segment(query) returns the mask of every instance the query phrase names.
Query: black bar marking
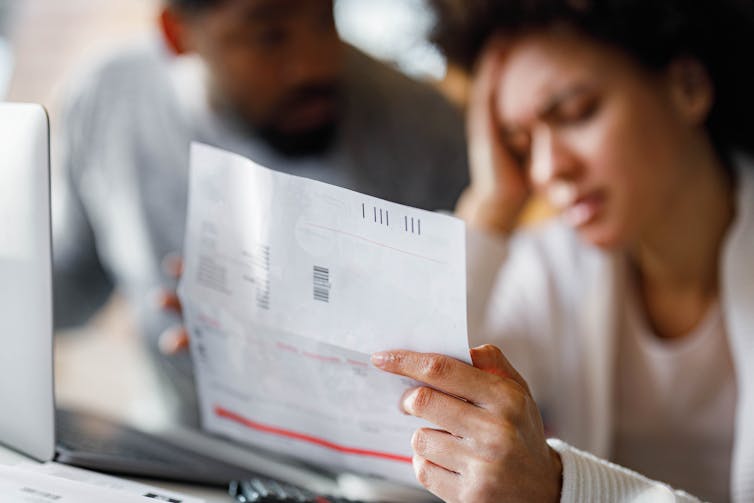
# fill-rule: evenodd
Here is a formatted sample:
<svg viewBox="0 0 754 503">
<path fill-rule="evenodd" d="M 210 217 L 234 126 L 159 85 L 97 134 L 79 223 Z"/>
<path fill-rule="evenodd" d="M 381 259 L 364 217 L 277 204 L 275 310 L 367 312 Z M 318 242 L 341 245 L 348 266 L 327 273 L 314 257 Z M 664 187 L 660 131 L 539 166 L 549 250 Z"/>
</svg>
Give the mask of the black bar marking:
<svg viewBox="0 0 754 503">
<path fill-rule="evenodd" d="M 327 268 L 315 265 L 313 268 L 313 297 L 315 301 L 319 301 L 329 303 L 329 296 L 331 285 L 329 280 L 330 276 L 329 269 Z"/>
<path fill-rule="evenodd" d="M 365 218 L 365 205 L 366 204 L 362 203 L 362 214 L 364 220 Z"/>
<path fill-rule="evenodd" d="M 418 226 L 418 234 L 421 235 L 421 220 L 419 219 L 417 220 Z"/>
</svg>

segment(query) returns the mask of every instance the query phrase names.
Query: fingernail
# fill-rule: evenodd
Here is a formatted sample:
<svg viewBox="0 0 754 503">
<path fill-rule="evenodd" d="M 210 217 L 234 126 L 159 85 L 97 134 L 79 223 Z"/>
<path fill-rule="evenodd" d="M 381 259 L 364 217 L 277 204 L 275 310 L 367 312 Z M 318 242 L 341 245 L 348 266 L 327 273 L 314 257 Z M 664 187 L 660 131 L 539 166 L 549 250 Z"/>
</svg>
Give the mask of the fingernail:
<svg viewBox="0 0 754 503">
<path fill-rule="evenodd" d="M 373 365 L 379 368 L 383 367 L 392 359 L 392 355 L 388 352 L 379 352 L 371 354 L 371 361 Z"/>
<path fill-rule="evenodd" d="M 416 390 L 411 390 L 403 395 L 401 402 L 400 408 L 403 413 L 410 416 L 410 411 L 413 406 L 414 401 L 416 392 Z"/>
<path fill-rule="evenodd" d="M 160 334 L 158 341 L 158 348 L 163 355 L 173 355 L 180 349 L 182 328 L 181 326 L 171 326 Z"/>
</svg>

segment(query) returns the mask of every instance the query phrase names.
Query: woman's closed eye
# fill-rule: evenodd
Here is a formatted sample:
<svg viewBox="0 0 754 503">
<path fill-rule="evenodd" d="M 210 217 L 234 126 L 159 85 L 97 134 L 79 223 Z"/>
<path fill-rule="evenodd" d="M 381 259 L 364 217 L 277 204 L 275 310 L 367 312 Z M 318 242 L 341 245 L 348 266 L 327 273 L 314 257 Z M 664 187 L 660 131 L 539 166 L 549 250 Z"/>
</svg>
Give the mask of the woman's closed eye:
<svg viewBox="0 0 754 503">
<path fill-rule="evenodd" d="M 583 124 L 595 116 L 599 108 L 599 101 L 598 97 L 591 94 L 581 93 L 569 96 L 561 101 L 549 110 L 547 119 L 554 124 L 562 126 L 577 125 Z"/>
</svg>

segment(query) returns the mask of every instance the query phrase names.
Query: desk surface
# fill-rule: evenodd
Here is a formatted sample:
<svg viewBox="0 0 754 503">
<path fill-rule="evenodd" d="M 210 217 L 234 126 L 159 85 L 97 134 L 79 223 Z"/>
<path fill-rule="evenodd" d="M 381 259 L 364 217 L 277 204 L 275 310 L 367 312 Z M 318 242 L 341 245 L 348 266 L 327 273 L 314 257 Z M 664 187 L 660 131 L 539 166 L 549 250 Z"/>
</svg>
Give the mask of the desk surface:
<svg viewBox="0 0 754 503">
<path fill-rule="evenodd" d="M 181 484 L 167 482 L 156 480 L 145 480 L 128 478 L 132 480 L 168 490 L 181 493 L 192 496 L 202 498 L 208 503 L 230 503 L 231 499 L 223 489 L 213 489 Z M 23 462 L 29 462 L 30 459 L 4 447 L 0 446 L 0 464 L 7 465 L 12 465 Z"/>
</svg>

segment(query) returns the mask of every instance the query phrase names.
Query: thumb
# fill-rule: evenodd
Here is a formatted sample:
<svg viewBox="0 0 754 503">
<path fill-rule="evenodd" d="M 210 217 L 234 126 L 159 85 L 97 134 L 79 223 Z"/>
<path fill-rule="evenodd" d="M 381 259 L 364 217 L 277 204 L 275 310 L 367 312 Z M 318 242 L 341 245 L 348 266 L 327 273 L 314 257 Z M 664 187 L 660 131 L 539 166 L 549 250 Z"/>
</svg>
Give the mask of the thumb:
<svg viewBox="0 0 754 503">
<path fill-rule="evenodd" d="M 487 344 L 470 349 L 470 354 L 474 367 L 489 373 L 512 380 L 521 386 L 529 393 L 529 389 L 527 383 L 514 367 L 510 363 L 499 348 L 493 345 Z"/>
</svg>

